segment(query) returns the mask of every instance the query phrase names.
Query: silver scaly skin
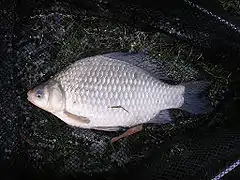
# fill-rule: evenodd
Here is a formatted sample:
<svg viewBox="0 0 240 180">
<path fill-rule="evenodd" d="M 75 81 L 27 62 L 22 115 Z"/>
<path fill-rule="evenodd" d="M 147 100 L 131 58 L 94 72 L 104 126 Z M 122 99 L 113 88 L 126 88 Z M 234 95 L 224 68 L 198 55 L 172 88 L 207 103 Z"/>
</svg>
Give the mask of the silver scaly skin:
<svg viewBox="0 0 240 180">
<path fill-rule="evenodd" d="M 76 115 L 86 117 L 90 120 L 90 123 L 86 124 L 79 123 L 74 125 L 86 128 L 90 128 L 100 126 L 131 126 L 147 122 L 162 110 L 181 107 L 184 101 L 183 97 L 184 87 L 180 85 L 174 86 L 166 84 L 155 78 L 145 71 L 135 66 L 133 66 L 125 62 L 102 56 L 96 56 L 94 57 L 86 58 L 75 63 L 52 79 L 60 84 L 65 94 L 66 103 L 65 106 L 67 111 Z"/>
<path fill-rule="evenodd" d="M 195 114 L 207 113 L 212 110 L 209 101 L 200 96 L 203 91 L 208 87 L 209 83 L 202 81 L 191 82 L 177 85 L 170 85 L 157 78 L 149 71 L 132 64 L 131 61 L 138 62 L 148 60 L 149 56 L 142 56 L 142 54 L 132 55 L 128 55 L 125 53 L 112 53 L 85 58 L 74 63 L 56 75 L 48 81 L 36 87 L 28 92 L 28 100 L 37 106 L 53 114 L 68 124 L 72 126 L 110 131 L 117 130 L 121 127 L 129 127 L 145 123 L 156 123 L 160 124 L 172 121 L 168 113 L 167 109 L 179 108 Z"/>
</svg>

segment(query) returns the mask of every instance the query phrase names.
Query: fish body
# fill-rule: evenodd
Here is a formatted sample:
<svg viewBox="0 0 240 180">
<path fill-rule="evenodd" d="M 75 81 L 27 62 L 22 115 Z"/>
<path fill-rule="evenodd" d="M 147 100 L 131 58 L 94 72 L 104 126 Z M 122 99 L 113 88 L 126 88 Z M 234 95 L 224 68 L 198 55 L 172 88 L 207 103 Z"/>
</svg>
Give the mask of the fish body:
<svg viewBox="0 0 240 180">
<path fill-rule="evenodd" d="M 191 102 L 197 103 L 196 95 L 203 91 L 200 88 L 205 89 L 205 83 L 201 82 L 175 85 L 168 84 L 161 80 L 154 77 L 151 73 L 128 62 L 120 60 L 129 56 L 125 53 L 99 55 L 82 59 L 74 63 L 61 72 L 56 75 L 48 81 L 28 92 L 28 99 L 37 106 L 50 112 L 65 122 L 70 125 L 84 128 L 88 128 L 104 130 L 116 130 L 120 127 L 129 127 L 150 122 L 164 123 L 171 120 L 166 110 L 176 108 L 180 108 L 197 114 L 208 112 L 210 108 L 209 106 L 205 107 L 207 103 L 203 101 L 197 104 L 195 110 L 192 106 Z M 157 120 L 151 121 L 160 114 Z M 190 97 L 194 101 L 186 100 Z M 39 93 L 41 97 L 38 99 Z"/>
</svg>

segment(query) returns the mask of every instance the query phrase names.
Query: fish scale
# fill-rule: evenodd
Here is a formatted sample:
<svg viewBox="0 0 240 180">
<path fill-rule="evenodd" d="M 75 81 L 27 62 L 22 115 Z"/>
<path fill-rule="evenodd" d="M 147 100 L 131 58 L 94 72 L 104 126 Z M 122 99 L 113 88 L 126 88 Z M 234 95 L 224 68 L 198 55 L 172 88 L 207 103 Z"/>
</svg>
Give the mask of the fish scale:
<svg viewBox="0 0 240 180">
<path fill-rule="evenodd" d="M 68 124 L 74 126 L 85 128 L 90 128 L 106 130 L 116 130 L 120 127 L 129 127 L 144 123 L 166 123 L 172 120 L 167 110 L 174 108 L 178 108 L 196 114 L 207 113 L 212 110 L 209 102 L 199 95 L 210 85 L 204 81 L 189 82 L 177 85 L 166 84 L 159 76 L 163 72 L 158 72 L 151 68 L 151 71 L 143 68 L 143 64 L 147 65 L 150 56 L 142 54 L 114 53 L 99 55 L 82 59 L 74 63 L 56 75 L 51 79 L 43 84 L 36 87 L 28 92 L 28 99 L 35 105 L 45 110 L 50 112 Z M 140 62 L 140 66 L 134 65 L 130 61 Z"/>
<path fill-rule="evenodd" d="M 124 62 L 102 56 L 97 56 L 93 58 L 86 58 L 71 65 L 71 67 L 54 77 L 56 81 L 60 82 L 63 89 L 66 93 L 66 109 L 73 114 L 90 118 L 90 124 L 82 124 L 86 128 L 101 126 L 131 126 L 149 121 L 153 116 L 161 110 L 171 107 L 176 108 L 180 106 L 182 102 L 175 103 L 171 97 L 172 95 L 182 93 L 184 88 L 180 86 L 175 87 L 167 85 L 151 76 L 150 74 L 141 69 Z M 168 104 L 164 103 L 164 101 L 158 101 L 158 99 L 162 97 L 163 94 L 170 99 Z M 78 100 L 77 104 L 73 105 L 73 101 Z M 76 86 L 73 84 L 84 84 L 81 86 Z M 171 91 L 167 91 L 164 89 L 171 89 Z M 119 108 L 110 108 L 115 106 Z M 92 110 L 88 110 L 90 106 Z"/>
</svg>

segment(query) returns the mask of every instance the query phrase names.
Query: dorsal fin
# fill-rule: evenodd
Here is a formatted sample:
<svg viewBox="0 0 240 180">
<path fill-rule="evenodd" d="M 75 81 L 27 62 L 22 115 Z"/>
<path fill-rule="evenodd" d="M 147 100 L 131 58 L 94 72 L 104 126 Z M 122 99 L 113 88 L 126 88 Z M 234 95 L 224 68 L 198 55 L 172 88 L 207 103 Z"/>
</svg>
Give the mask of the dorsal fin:
<svg viewBox="0 0 240 180">
<path fill-rule="evenodd" d="M 118 60 L 123 61 L 136 66 L 143 69 L 149 73 L 156 78 L 165 82 L 172 84 L 174 84 L 173 80 L 168 77 L 167 75 L 167 71 L 162 64 L 162 62 L 158 60 L 151 57 L 151 56 L 144 53 L 132 53 L 116 52 L 112 52 L 114 53 L 110 53 L 102 55 L 102 56 Z"/>
</svg>

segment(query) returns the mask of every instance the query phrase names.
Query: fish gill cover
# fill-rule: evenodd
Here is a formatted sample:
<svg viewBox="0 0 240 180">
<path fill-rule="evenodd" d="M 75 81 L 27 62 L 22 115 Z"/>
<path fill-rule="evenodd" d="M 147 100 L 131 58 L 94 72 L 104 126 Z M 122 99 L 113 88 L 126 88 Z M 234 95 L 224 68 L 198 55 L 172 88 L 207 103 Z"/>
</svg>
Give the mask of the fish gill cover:
<svg viewBox="0 0 240 180">
<path fill-rule="evenodd" d="M 237 75 L 237 66 L 228 66 L 224 60 L 230 57 L 228 53 L 213 55 L 209 53 L 214 42 L 218 40 L 213 32 L 210 32 L 208 41 L 203 41 L 196 32 L 188 31 L 177 31 L 175 22 L 167 21 L 167 18 L 150 20 L 142 21 L 135 18 L 135 23 L 131 23 L 132 14 L 127 14 L 133 11 L 141 13 L 150 12 L 150 8 L 142 11 L 141 6 L 127 5 L 126 10 L 117 20 L 116 16 L 124 3 L 114 3 L 115 7 L 110 6 L 112 1 L 87 1 L 78 6 L 70 1 L 64 3 L 56 2 L 45 5 L 43 1 L 27 1 L 20 3 L 16 1 L 2 2 L 1 3 L 0 19 L 1 29 L 0 38 L 2 42 L 0 46 L 0 111 L 1 115 L 0 132 L 0 147 L 1 153 L 0 166 L 5 178 L 37 177 L 49 176 L 63 178 L 69 175 L 74 178 L 89 175 L 93 176 L 100 175 L 109 179 L 128 177 L 132 176 L 147 179 L 154 178 L 177 179 L 192 178 L 211 178 L 224 168 L 226 164 L 231 163 L 239 157 L 240 134 L 239 125 L 236 121 L 239 115 L 234 114 L 236 106 L 235 100 L 239 97 L 236 90 Z M 27 90 L 45 81 L 68 65 L 81 58 L 114 51 L 133 52 L 147 52 L 157 60 L 155 63 L 163 67 L 165 75 L 177 82 L 184 82 L 202 79 L 206 79 L 212 82 L 208 96 L 216 110 L 210 115 L 193 116 L 179 110 L 171 110 L 176 123 L 159 126 L 145 125 L 144 131 L 111 144 L 110 139 L 121 132 L 104 132 L 71 127 L 49 113 L 33 106 L 27 101 L 26 94 Z M 219 3 L 228 10 L 236 14 L 237 11 L 231 9 L 226 0 Z M 158 17 L 166 17 L 159 11 L 151 11 L 156 13 Z M 212 61 L 211 57 L 219 58 Z M 28 171 L 28 176 L 24 175 Z"/>
</svg>

